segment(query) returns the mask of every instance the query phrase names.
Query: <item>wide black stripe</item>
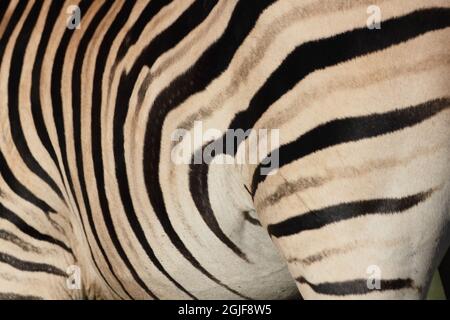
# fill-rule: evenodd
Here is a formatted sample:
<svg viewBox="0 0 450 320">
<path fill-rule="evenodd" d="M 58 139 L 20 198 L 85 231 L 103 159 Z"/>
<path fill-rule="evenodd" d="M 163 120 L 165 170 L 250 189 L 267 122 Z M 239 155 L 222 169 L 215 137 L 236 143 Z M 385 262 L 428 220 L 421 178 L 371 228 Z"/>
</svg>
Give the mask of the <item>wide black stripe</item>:
<svg viewBox="0 0 450 320">
<path fill-rule="evenodd" d="M 74 31 L 67 28 L 58 46 L 53 63 L 51 78 L 51 96 L 53 113 L 53 117 L 55 125 L 62 162 L 62 170 L 67 178 L 71 194 L 75 195 L 74 185 L 69 170 L 66 142 L 66 136 L 63 112 L 63 105 L 61 89 L 62 87 L 62 76 L 65 63 L 65 59 L 68 47 L 72 37 L 74 35 Z M 83 0 L 78 5 L 81 12 L 86 12 L 92 4 L 92 2 L 88 0 Z M 75 196 L 74 200 L 78 210 L 79 210 L 79 205 Z M 75 73 L 80 71 L 74 70 Z"/>
<path fill-rule="evenodd" d="M 147 240 L 143 229 L 137 217 L 130 193 L 128 175 L 127 176 L 124 145 L 124 125 L 129 107 L 129 103 L 134 88 L 140 72 L 144 66 L 151 67 L 160 55 L 172 48 L 177 44 L 197 26 L 204 21 L 216 4 L 216 0 L 212 1 L 208 1 L 205 6 L 201 1 L 194 2 L 173 24 L 160 34 L 145 48 L 136 61 L 128 74 L 122 74 L 117 92 L 116 104 L 114 116 L 114 150 L 116 170 L 116 176 L 122 202 L 129 222 L 138 240 L 146 252 L 148 257 L 158 269 L 162 273 L 182 291 L 194 299 L 195 297 L 179 284 L 165 269 L 159 261 Z"/>
<path fill-rule="evenodd" d="M 201 164 L 191 165 L 189 173 L 189 185 L 193 200 L 203 219 L 216 236 L 239 257 L 248 262 L 249 261 L 246 255 L 222 230 L 217 220 L 211 205 L 208 190 L 208 164 L 204 163 Z M 204 148 L 199 151 L 203 153 Z"/>
<path fill-rule="evenodd" d="M 120 281 L 113 269 L 112 265 L 100 240 L 97 229 L 93 219 L 92 211 L 88 195 L 83 162 L 81 115 L 81 98 L 82 94 L 81 85 L 81 71 L 83 67 L 83 63 L 87 49 L 98 27 L 104 18 L 108 17 L 108 13 L 114 3 L 111 1 L 107 1 L 98 10 L 84 33 L 77 50 L 74 62 L 74 69 L 80 72 L 72 72 L 72 109 L 73 131 L 75 154 L 75 160 L 82 197 L 90 229 L 110 272 L 126 295 L 131 299 L 131 296 Z M 90 243 L 88 243 L 92 260 L 99 271 L 100 269 L 96 260 L 92 253 L 92 248 Z M 111 286 L 102 273 L 100 275 L 111 290 L 120 296 Z M 83 233 L 87 236 L 86 230 L 84 224 L 82 224 Z"/>
<path fill-rule="evenodd" d="M 319 126 L 307 132 L 292 142 L 282 146 L 270 154 L 279 154 L 279 168 L 315 152 L 329 147 L 348 142 L 375 137 L 410 127 L 418 124 L 444 110 L 450 107 L 450 98 L 443 98 L 426 102 L 418 105 L 379 114 L 372 114 L 364 116 L 354 117 L 334 120 Z M 261 175 L 261 163 L 255 170 L 252 181 L 252 192 L 255 193 L 258 185 L 266 179 L 267 175 Z"/>
<path fill-rule="evenodd" d="M 414 38 L 427 32 L 444 28 L 450 26 L 450 9 L 444 8 L 432 8 L 414 12 L 405 16 L 390 19 L 384 22 L 382 29 L 374 31 L 366 27 L 353 30 L 330 37 L 309 42 L 302 44 L 289 54 L 277 70 L 272 73 L 269 78 L 253 97 L 247 109 L 237 114 L 230 125 L 231 129 L 242 129 L 247 130 L 253 128 L 256 122 L 270 106 L 309 74 L 315 71 L 323 69 L 351 59 L 375 52 Z"/>
<path fill-rule="evenodd" d="M 136 43 L 147 25 L 160 10 L 172 2 L 172 0 L 154 0 L 149 2 L 133 26 L 127 33 L 125 37 L 118 50 L 116 61 L 116 63 L 122 60 L 126 53 L 128 49 Z"/>
<path fill-rule="evenodd" d="M 0 252 L 0 263 L 4 263 L 9 265 L 14 268 L 22 271 L 33 272 L 41 272 L 50 274 L 63 277 L 67 276 L 66 272 L 54 266 L 47 264 L 42 263 L 38 263 L 27 261 L 21 260 L 6 253 Z"/>
<path fill-rule="evenodd" d="M 420 193 L 401 198 L 393 198 L 366 200 L 340 204 L 312 211 L 296 216 L 275 224 L 270 224 L 268 227 L 269 234 L 278 238 L 298 234 L 304 231 L 318 229 L 333 223 L 372 214 L 387 214 L 400 213 L 409 209 L 427 199 L 432 194 L 433 190 L 429 190 Z"/>
<path fill-rule="evenodd" d="M 158 95 L 151 109 L 146 129 L 143 164 L 146 187 L 151 203 L 164 230 L 173 244 L 191 264 L 215 282 L 223 284 L 205 269 L 186 247 L 176 232 L 169 218 L 162 193 L 158 172 L 159 173 L 160 153 L 163 123 L 169 112 L 184 101 L 190 96 L 205 89 L 207 85 L 227 68 L 234 54 L 253 27 L 257 19 L 262 12 L 272 1 L 261 0 L 259 1 L 240 1 L 235 8 L 228 25 L 222 36 L 202 54 L 198 61 L 185 73 L 177 78 L 165 89 Z M 234 293 L 241 295 L 233 289 L 229 288 Z M 201 206 L 198 211 L 204 212 Z M 194 199 L 199 195 L 193 194 Z"/>
<path fill-rule="evenodd" d="M 354 30 L 328 38 L 305 43 L 297 47 L 283 62 L 278 69 L 273 72 L 265 83 L 258 91 L 252 99 L 247 109 L 237 114 L 228 128 L 236 130 L 241 128 L 245 131 L 254 127 L 257 121 L 271 105 L 310 73 L 356 57 L 386 48 L 418 36 L 426 32 L 450 26 L 450 10 L 438 8 L 418 11 L 402 17 L 389 20 L 383 23 L 383 29 L 375 31 L 364 28 Z M 196 165 L 191 166 L 190 181 L 190 189 L 197 207 L 210 228 L 220 235 L 215 220 L 209 199 L 205 198 L 208 192 L 207 178 L 209 166 L 205 164 Z M 237 141 L 231 155 L 235 155 L 240 144 L 244 139 Z M 214 143 L 225 144 L 226 135 Z M 256 170 L 255 185 L 261 177 L 257 174 L 261 170 Z M 148 160 L 151 154 L 146 153 Z"/>
<path fill-rule="evenodd" d="M 392 290 L 413 289 L 417 289 L 414 284 L 413 280 L 409 278 L 405 279 L 390 279 L 386 280 L 382 279 L 380 281 L 380 289 L 370 289 L 366 279 L 359 279 L 340 282 L 327 282 L 315 284 L 308 281 L 303 277 L 300 277 L 295 280 L 301 284 L 306 284 L 317 293 L 325 295 L 341 296 L 350 295 L 362 295 L 372 293 Z"/>
<path fill-rule="evenodd" d="M 31 107 L 34 124 L 38 135 L 43 145 L 56 165 L 62 177 L 62 173 L 60 167 L 57 165 L 58 161 L 56 153 L 49 136 L 48 130 L 45 123 L 42 111 L 41 97 L 40 93 L 41 87 L 41 75 L 45 52 L 47 48 L 51 34 L 53 33 L 53 29 L 60 14 L 64 4 L 62 1 L 53 1 L 50 6 L 43 31 L 41 37 L 36 55 L 33 66 L 30 96 L 31 100 Z"/>
<path fill-rule="evenodd" d="M 0 39 L 0 66 L 2 63 L 3 59 L 3 55 L 10 38 L 16 26 L 19 22 L 21 17 L 25 10 L 27 5 L 27 1 L 20 1 L 15 8 L 8 23 L 2 36 Z M 6 3 L 8 3 L 5 1 L 1 1 Z"/>
<path fill-rule="evenodd" d="M 136 271 L 124 250 L 116 232 L 114 226 L 105 189 L 105 177 L 103 164 L 102 143 L 101 109 L 102 103 L 102 82 L 107 60 L 114 41 L 126 22 L 134 5 L 133 1 L 126 1 L 123 5 L 119 12 L 110 26 L 101 43 L 96 60 L 93 84 L 91 111 L 91 135 L 92 147 L 91 152 L 94 166 L 94 170 L 96 181 L 96 186 L 103 218 L 110 238 L 117 252 L 138 285 L 142 287 L 145 292 L 154 299 L 159 299 L 148 287 Z"/>
<path fill-rule="evenodd" d="M 43 200 L 39 198 L 35 195 L 18 180 L 14 175 L 7 163 L 2 152 L 0 150 L 0 161 L 1 175 L 6 183 L 16 195 L 20 197 L 26 201 L 37 207 L 45 213 L 55 213 L 56 211 L 49 205 Z"/>
<path fill-rule="evenodd" d="M 44 298 L 31 295 L 25 295 L 7 292 L 0 292 L 0 300 L 44 300 L 42 299 Z"/>
<path fill-rule="evenodd" d="M 33 238 L 37 240 L 43 241 L 60 247 L 69 253 L 73 254 L 72 250 L 63 242 L 48 235 L 44 234 L 27 224 L 26 222 L 13 212 L 5 207 L 0 203 L 0 219 L 4 219 L 16 226 L 19 230 Z"/>
<path fill-rule="evenodd" d="M 33 6 L 17 38 L 11 59 L 11 66 L 9 74 L 8 87 L 8 110 L 11 133 L 16 148 L 27 167 L 53 189 L 58 196 L 63 199 L 62 193 L 55 181 L 42 167 L 32 154 L 26 141 L 22 126 L 20 119 L 19 107 L 20 79 L 24 62 L 25 52 L 29 42 L 32 32 L 37 20 L 43 3 L 38 0 Z"/>
<path fill-rule="evenodd" d="M 6 12 L 9 5 L 9 2 L 7 1 L 1 1 L 0 4 L 0 23 L 3 18 Z"/>
</svg>

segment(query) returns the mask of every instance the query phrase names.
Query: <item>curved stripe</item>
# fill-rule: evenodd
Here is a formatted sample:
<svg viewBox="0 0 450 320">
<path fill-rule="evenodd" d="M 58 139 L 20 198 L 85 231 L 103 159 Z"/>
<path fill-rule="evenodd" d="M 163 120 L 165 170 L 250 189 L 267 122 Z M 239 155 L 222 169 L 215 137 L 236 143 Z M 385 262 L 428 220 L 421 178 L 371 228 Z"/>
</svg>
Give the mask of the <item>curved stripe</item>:
<svg viewBox="0 0 450 320">
<path fill-rule="evenodd" d="M 9 265 L 14 268 L 22 271 L 31 272 L 39 272 L 46 273 L 62 277 L 67 277 L 67 273 L 54 266 L 47 264 L 41 263 L 37 263 L 21 260 L 10 255 L 2 252 L 0 252 L 0 263 L 4 263 Z"/>
<path fill-rule="evenodd" d="M 1 175 L 6 183 L 17 196 L 23 199 L 29 203 L 35 206 L 41 210 L 45 213 L 55 213 L 56 211 L 49 205 L 43 200 L 39 198 L 35 195 L 19 181 L 17 179 L 14 175 L 7 163 L 2 152 L 0 150 L 0 161 Z"/>
<path fill-rule="evenodd" d="M 298 46 L 271 75 L 251 100 L 248 108 L 236 115 L 228 127 L 233 130 L 241 129 L 245 131 L 251 129 L 270 106 L 309 74 L 315 71 L 373 52 L 378 51 L 408 40 L 430 31 L 444 28 L 450 26 L 450 10 L 445 8 L 433 8 L 414 12 L 405 16 L 384 21 L 382 30 L 373 31 L 366 28 L 360 28 L 327 38 L 309 42 Z M 218 237 L 222 237 L 216 223 L 209 199 L 201 198 L 208 193 L 207 177 L 209 169 L 208 164 L 192 165 L 190 167 L 190 189 L 197 207 L 203 218 Z M 259 179 L 265 179 L 258 174 L 260 170 L 256 170 L 253 179 L 252 195 L 254 193 Z M 234 157 L 240 144 L 245 139 L 238 139 L 230 155 Z M 226 134 L 214 143 L 226 143 Z M 151 159 L 150 153 L 155 150 L 148 149 L 147 164 Z M 149 129 L 148 132 L 155 133 Z"/>
<path fill-rule="evenodd" d="M 331 121 L 321 125 L 307 132 L 292 142 L 282 146 L 271 153 L 279 156 L 279 168 L 308 155 L 323 149 L 340 144 L 348 142 L 371 138 L 407 128 L 418 124 L 432 117 L 442 111 L 450 107 L 450 98 L 443 98 L 425 102 L 418 105 L 395 110 L 379 114 L 372 114 L 363 116 L 340 119 Z M 261 163 L 255 170 L 252 181 L 252 193 L 254 195 L 259 184 L 265 180 L 267 175 L 261 175 Z"/>
<path fill-rule="evenodd" d="M 11 134 L 16 148 L 24 162 L 27 166 L 35 175 L 39 177 L 57 194 L 60 199 L 63 199 L 63 194 L 55 181 L 42 167 L 32 154 L 26 141 L 19 113 L 19 102 L 20 80 L 24 63 L 25 52 L 31 36 L 33 27 L 36 23 L 43 3 L 38 0 L 33 6 L 28 16 L 25 21 L 16 41 L 11 60 L 8 84 L 8 110 Z"/>
<path fill-rule="evenodd" d="M 127 33 L 125 37 L 118 50 L 116 59 L 115 64 L 119 63 L 124 57 L 129 48 L 135 44 L 138 40 L 142 33 L 145 28 L 155 15 L 164 7 L 170 4 L 173 0 L 152 0 L 147 5 L 138 19 L 130 29 Z"/>
<path fill-rule="evenodd" d="M 34 62 L 32 72 L 31 89 L 30 93 L 32 117 L 38 135 L 41 142 L 54 162 L 61 176 L 62 176 L 61 168 L 58 164 L 57 155 L 48 133 L 42 112 L 42 107 L 40 94 L 41 84 L 41 75 L 45 52 L 48 46 L 50 38 L 53 32 L 54 27 L 63 7 L 63 1 L 53 1 L 50 6 L 44 28 L 41 37 Z"/>
<path fill-rule="evenodd" d="M 176 287 L 192 298 L 196 298 L 190 293 L 167 272 L 156 256 L 153 250 L 147 240 L 143 229 L 137 217 L 130 193 L 129 183 L 126 166 L 124 143 L 124 125 L 129 107 L 129 102 L 140 72 L 145 65 L 150 68 L 160 55 L 172 48 L 201 23 L 203 22 L 215 6 L 218 1 L 208 1 L 207 6 L 197 0 L 167 29 L 156 37 L 142 52 L 135 62 L 132 68 L 128 74 L 122 74 L 117 91 L 114 118 L 114 137 L 113 141 L 116 171 L 116 177 L 121 199 L 130 225 L 139 242 L 147 254 L 149 258 L 161 273 L 165 275 Z"/>
<path fill-rule="evenodd" d="M 121 288 L 129 298 L 131 297 L 115 273 L 111 263 L 101 242 L 99 236 L 93 217 L 92 211 L 88 196 L 83 160 L 81 120 L 81 98 L 82 92 L 81 90 L 82 76 L 81 72 L 73 72 L 71 85 L 72 91 L 72 110 L 73 132 L 76 168 L 80 185 L 81 193 L 90 229 L 94 237 L 96 243 L 106 263 L 108 269 Z M 73 70 L 83 70 L 83 61 L 89 45 L 98 27 L 109 11 L 113 4 L 111 1 L 106 1 L 96 13 L 83 35 L 76 52 L 74 63 Z M 88 240 L 88 244 L 92 260 L 97 270 L 101 270 L 92 252 L 92 245 Z M 107 285 L 117 296 L 122 296 L 114 290 L 106 279 L 102 272 L 98 272 Z M 88 238 L 84 224 L 80 224 L 87 239 Z"/>
<path fill-rule="evenodd" d="M 340 282 L 327 282 L 316 284 L 311 283 L 303 277 L 300 277 L 295 280 L 301 284 L 306 284 L 314 291 L 319 294 L 336 296 L 355 295 L 362 295 L 371 293 L 391 290 L 414 289 L 420 291 L 420 288 L 415 287 L 414 281 L 410 278 L 404 279 L 398 279 L 380 280 L 380 289 L 370 289 L 368 285 L 368 280 L 364 279 L 359 279 Z"/>
<path fill-rule="evenodd" d="M 4 219 L 8 221 L 14 225 L 20 230 L 24 233 L 37 240 L 44 241 L 56 245 L 60 247 L 69 253 L 73 255 L 72 251 L 65 243 L 50 236 L 42 233 L 29 225 L 22 219 L 17 215 L 10 210 L 5 207 L 0 203 L 0 219 Z"/>
<path fill-rule="evenodd" d="M 4 52 L 11 36 L 16 26 L 19 22 L 21 17 L 25 10 L 27 5 L 27 1 L 19 1 L 19 2 L 14 10 L 6 28 L 5 31 L 0 38 L 0 65 L 2 65 Z M 6 1 L 2 1 L 2 2 L 7 3 Z"/>
<path fill-rule="evenodd" d="M 194 91 L 197 92 L 205 88 L 208 83 L 203 78 L 205 77 L 207 81 L 211 81 L 211 78 L 219 75 L 222 71 L 226 69 L 236 51 L 252 29 L 261 13 L 271 2 L 258 1 L 259 8 L 249 6 L 254 5 L 244 1 L 245 2 L 239 2 L 222 37 L 212 46 L 205 53 L 193 68 L 196 73 L 189 74 L 184 78 L 179 79 L 176 88 L 181 88 L 185 87 L 189 88 L 193 84 L 185 83 L 191 79 L 202 79 L 196 81 Z M 208 190 L 207 177 L 208 167 L 204 164 L 195 165 L 193 163 L 190 167 L 189 178 L 189 187 L 192 198 L 202 218 L 214 235 L 238 256 L 248 262 L 246 255 L 222 230 L 212 210 L 209 198 Z M 207 76 L 200 75 L 199 72 L 207 73 Z M 147 151 L 146 155 L 151 156 Z M 150 135 L 150 130 L 146 132 Z M 148 181 L 147 186 L 151 183 Z"/>
<path fill-rule="evenodd" d="M 241 129 L 245 131 L 252 128 L 267 109 L 276 101 L 295 86 L 300 81 L 313 72 L 368 54 L 405 42 L 427 32 L 445 28 L 450 26 L 450 9 L 444 8 L 433 8 L 416 11 L 410 14 L 383 22 L 383 28 L 376 31 L 371 30 L 366 27 L 353 30 L 326 38 L 308 42 L 300 45 L 289 54 L 278 68 L 271 74 L 269 78 L 253 97 L 247 109 L 237 114 L 229 126 L 230 129 Z M 237 144 L 233 155 L 237 152 Z"/>
<path fill-rule="evenodd" d="M 117 35 L 126 22 L 132 10 L 134 3 L 130 1 L 126 1 L 115 18 L 101 42 L 95 65 L 91 106 L 91 139 L 92 143 L 91 150 L 92 158 L 94 166 L 94 172 L 102 216 L 110 238 L 117 252 L 138 285 L 152 298 L 159 299 L 141 278 L 130 261 L 121 243 L 115 230 L 107 197 L 105 187 L 105 177 L 103 161 L 102 142 L 103 133 L 101 124 L 102 90 L 102 82 L 107 60 L 114 41 Z"/>
<path fill-rule="evenodd" d="M 268 225 L 268 231 L 270 235 L 279 238 L 296 234 L 309 230 L 319 229 L 330 224 L 363 216 L 377 214 L 387 214 L 400 213 L 409 209 L 424 201 L 430 197 L 434 189 L 402 198 L 379 199 L 359 201 L 340 204 L 321 209 L 315 210 L 296 216 L 275 224 Z"/>
<path fill-rule="evenodd" d="M 169 218 L 163 196 L 158 173 L 159 169 L 162 132 L 164 121 L 169 112 L 184 101 L 190 96 L 205 89 L 207 85 L 227 68 L 235 52 L 252 29 L 261 13 L 273 1 L 261 0 L 256 2 L 240 1 L 235 8 L 228 25 L 221 38 L 208 48 L 194 65 L 185 73 L 176 79 L 158 95 L 151 109 L 145 135 L 144 157 L 143 162 L 145 182 L 148 195 L 157 217 L 169 239 L 182 255 L 196 268 L 213 281 L 225 287 L 232 292 L 240 296 L 241 294 L 225 285 L 206 270 L 192 254 L 184 244 L 175 230 Z M 200 213 L 204 213 L 204 207 L 198 207 Z"/>
<path fill-rule="evenodd" d="M 9 5 L 9 2 L 7 1 L 1 1 L 0 4 L 0 21 L 2 20 L 6 12 Z"/>
</svg>

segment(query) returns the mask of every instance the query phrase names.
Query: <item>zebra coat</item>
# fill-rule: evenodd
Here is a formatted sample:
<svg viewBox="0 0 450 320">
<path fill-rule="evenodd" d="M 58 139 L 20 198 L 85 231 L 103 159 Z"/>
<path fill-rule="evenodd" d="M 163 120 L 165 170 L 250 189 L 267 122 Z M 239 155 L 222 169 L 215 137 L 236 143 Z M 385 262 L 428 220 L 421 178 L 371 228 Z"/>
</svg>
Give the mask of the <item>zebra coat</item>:
<svg viewBox="0 0 450 320">
<path fill-rule="evenodd" d="M 37 1 L 10 0 L 0 4 L 0 299 L 284 299 L 288 298 L 351 299 L 424 298 L 432 276 L 449 245 L 450 189 L 450 2 L 443 0 L 329 0 L 237 1 L 233 0 Z M 382 15 L 378 25 L 369 23 L 372 11 Z M 80 286 L 72 286 L 67 276 L 75 272 Z M 255 141 L 251 133 L 263 133 Z M 277 138 L 262 146 L 269 136 Z"/>
</svg>

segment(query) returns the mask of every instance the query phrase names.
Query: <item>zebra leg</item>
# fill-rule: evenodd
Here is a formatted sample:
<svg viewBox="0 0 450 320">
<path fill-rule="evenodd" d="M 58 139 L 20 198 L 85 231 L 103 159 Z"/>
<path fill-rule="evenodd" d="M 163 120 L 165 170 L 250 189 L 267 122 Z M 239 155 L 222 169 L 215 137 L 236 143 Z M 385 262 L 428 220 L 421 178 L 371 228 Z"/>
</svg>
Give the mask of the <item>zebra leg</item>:
<svg viewBox="0 0 450 320">
<path fill-rule="evenodd" d="M 341 181 L 336 183 L 334 193 L 329 199 L 323 200 L 313 193 L 296 193 L 288 196 L 270 210 L 262 210 L 261 219 L 284 256 L 301 293 L 304 298 L 367 298 L 371 299 L 382 298 L 424 298 L 435 269 L 448 246 L 448 233 L 445 227 L 448 223 L 448 212 L 449 184 L 423 189 L 419 187 L 416 192 L 402 191 L 400 186 L 390 185 L 378 192 L 363 194 L 364 186 Z"/>
<path fill-rule="evenodd" d="M 448 130 L 450 121 L 449 100 L 444 99 L 418 105 L 416 109 L 401 109 L 408 113 L 394 115 L 389 112 L 370 116 L 364 119 L 359 117 L 336 120 L 312 130 L 328 130 L 326 139 L 338 141 L 340 136 L 353 137 L 353 143 L 333 144 L 328 148 L 300 157 L 295 157 L 305 148 L 315 149 L 311 145 L 324 143 L 318 140 L 307 141 L 304 137 L 313 134 L 307 133 L 298 138 L 302 141 L 287 153 L 289 144 L 279 147 L 280 167 L 275 174 L 261 178 L 253 178 L 254 202 L 261 221 L 284 256 L 304 298 L 323 298 L 414 299 L 425 298 L 433 274 L 449 246 L 450 240 L 449 226 L 450 214 L 450 175 L 449 160 L 450 150 Z M 399 125 L 410 120 L 411 126 L 371 139 L 356 139 L 361 131 L 384 130 L 389 126 Z M 416 111 L 428 114 L 420 122 L 415 122 Z M 441 111 L 433 115 L 426 112 L 440 104 Z M 346 125 L 338 125 L 340 121 L 346 121 Z"/>
</svg>

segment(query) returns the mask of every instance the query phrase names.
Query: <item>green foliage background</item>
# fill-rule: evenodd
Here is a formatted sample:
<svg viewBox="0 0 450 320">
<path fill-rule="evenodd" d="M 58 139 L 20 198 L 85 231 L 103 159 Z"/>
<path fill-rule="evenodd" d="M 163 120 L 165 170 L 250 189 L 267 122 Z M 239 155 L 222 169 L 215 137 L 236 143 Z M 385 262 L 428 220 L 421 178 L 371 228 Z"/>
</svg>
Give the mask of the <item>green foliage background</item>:
<svg viewBox="0 0 450 320">
<path fill-rule="evenodd" d="M 436 272 L 433 278 L 428 294 L 427 299 L 430 300 L 444 300 L 446 299 L 441 280 L 439 274 L 439 272 Z"/>
</svg>

